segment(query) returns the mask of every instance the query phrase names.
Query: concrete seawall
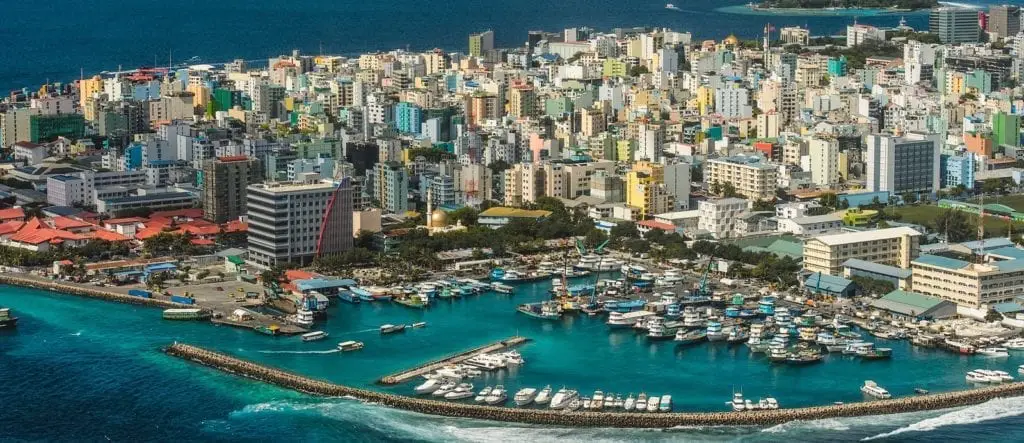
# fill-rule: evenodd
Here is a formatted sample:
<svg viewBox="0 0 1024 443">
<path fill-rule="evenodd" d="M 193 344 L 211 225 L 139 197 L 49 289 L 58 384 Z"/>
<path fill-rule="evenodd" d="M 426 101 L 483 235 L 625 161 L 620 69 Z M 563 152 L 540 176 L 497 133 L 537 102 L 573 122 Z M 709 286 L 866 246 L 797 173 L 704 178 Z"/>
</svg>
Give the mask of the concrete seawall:
<svg viewBox="0 0 1024 443">
<path fill-rule="evenodd" d="M 384 385 L 391 385 L 403 383 L 418 376 L 441 368 L 446 365 L 459 363 L 479 354 L 500 351 L 529 341 L 528 337 L 514 336 L 497 342 L 477 347 L 459 353 L 423 364 L 408 370 L 380 378 L 377 383 Z"/>
<path fill-rule="evenodd" d="M 731 425 L 768 426 L 796 420 L 813 420 L 817 419 L 888 414 L 939 409 L 976 404 L 1000 397 L 1024 396 L 1024 381 L 968 390 L 876 401 L 812 407 L 748 412 L 640 413 L 606 412 L 567 412 L 537 409 L 520 409 L 438 401 L 402 396 L 343 386 L 307 377 L 185 344 L 176 343 L 164 349 L 167 354 L 232 373 L 310 394 L 326 396 L 347 396 L 400 409 L 427 414 L 463 418 L 550 425 L 638 428 L 665 428 L 677 426 L 716 426 Z"/>
<path fill-rule="evenodd" d="M 163 308 L 180 308 L 199 307 L 194 305 L 186 305 L 157 299 L 138 297 L 112 291 L 108 291 L 98 288 L 94 289 L 77 285 L 73 285 L 40 278 L 33 278 L 7 274 L 0 274 L 0 284 L 34 288 L 115 302 Z"/>
</svg>

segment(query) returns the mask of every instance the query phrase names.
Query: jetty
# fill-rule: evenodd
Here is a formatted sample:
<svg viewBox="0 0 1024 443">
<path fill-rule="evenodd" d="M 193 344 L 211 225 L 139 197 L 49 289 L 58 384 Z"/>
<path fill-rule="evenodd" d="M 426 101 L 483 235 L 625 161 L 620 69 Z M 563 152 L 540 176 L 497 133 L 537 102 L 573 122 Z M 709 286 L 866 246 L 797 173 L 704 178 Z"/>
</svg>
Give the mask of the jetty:
<svg viewBox="0 0 1024 443">
<path fill-rule="evenodd" d="M 6 273 L 0 275 L 0 284 L 4 284 L 45 290 L 122 303 L 163 308 L 167 309 L 174 308 L 195 308 L 199 306 L 182 304 L 160 299 L 134 296 L 123 293 L 91 287 L 85 285 L 62 282 L 33 276 Z"/>
<path fill-rule="evenodd" d="M 496 352 L 517 346 L 530 340 L 529 338 L 518 336 L 514 336 L 503 340 L 477 347 L 433 361 L 428 362 L 407 370 L 380 378 L 376 383 L 384 385 L 392 385 L 404 383 L 410 380 L 448 365 L 460 363 L 477 355 L 487 353 Z"/>
<path fill-rule="evenodd" d="M 185 344 L 175 343 L 163 349 L 167 354 L 227 372 L 313 395 L 337 397 L 349 396 L 359 400 L 424 414 L 452 417 L 546 425 L 585 427 L 668 428 L 679 426 L 770 426 L 792 421 L 902 413 L 949 408 L 977 404 L 1000 397 L 1012 397 L 1024 395 L 1024 382 L 1008 383 L 975 389 L 874 401 L 800 408 L 735 412 L 670 412 L 640 413 L 587 411 L 569 412 L 545 409 L 523 409 L 450 402 L 409 397 L 345 386 L 319 380 Z"/>
</svg>

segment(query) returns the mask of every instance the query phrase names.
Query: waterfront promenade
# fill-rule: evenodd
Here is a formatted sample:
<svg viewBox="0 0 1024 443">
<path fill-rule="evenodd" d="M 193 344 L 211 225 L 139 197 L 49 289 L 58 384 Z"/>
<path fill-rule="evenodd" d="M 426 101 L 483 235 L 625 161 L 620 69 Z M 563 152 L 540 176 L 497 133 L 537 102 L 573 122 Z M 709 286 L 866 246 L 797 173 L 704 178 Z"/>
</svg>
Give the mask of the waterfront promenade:
<svg viewBox="0 0 1024 443">
<path fill-rule="evenodd" d="M 378 381 L 379 384 L 386 385 L 393 385 L 406 382 L 414 378 L 441 368 L 446 365 L 459 363 L 480 354 L 495 352 L 510 348 L 529 341 L 527 337 L 514 336 L 509 338 L 493 343 L 477 347 L 443 358 L 426 363 L 402 372 L 382 377 Z"/>
<path fill-rule="evenodd" d="M 87 285 L 60 281 L 27 274 L 17 274 L 5 273 L 0 275 L 0 284 L 26 287 L 51 291 L 121 303 L 148 306 L 162 308 L 197 308 L 202 306 L 180 304 L 165 300 L 154 298 L 147 298 L 135 296 L 98 287 L 91 287 Z"/>
<path fill-rule="evenodd" d="M 724 426 L 728 425 L 769 426 L 797 420 L 804 420 L 903 413 L 971 405 L 1002 397 L 1024 396 L 1024 382 L 1010 383 L 976 389 L 875 401 L 800 408 L 744 412 L 640 413 L 608 412 L 569 412 L 541 409 L 521 409 L 437 401 L 396 395 L 345 386 L 322 381 L 185 344 L 175 343 L 163 349 L 167 354 L 214 368 L 309 394 L 336 397 L 347 396 L 396 408 L 426 414 L 464 418 L 549 425 L 636 428 L 666 428 L 678 426 Z"/>
</svg>

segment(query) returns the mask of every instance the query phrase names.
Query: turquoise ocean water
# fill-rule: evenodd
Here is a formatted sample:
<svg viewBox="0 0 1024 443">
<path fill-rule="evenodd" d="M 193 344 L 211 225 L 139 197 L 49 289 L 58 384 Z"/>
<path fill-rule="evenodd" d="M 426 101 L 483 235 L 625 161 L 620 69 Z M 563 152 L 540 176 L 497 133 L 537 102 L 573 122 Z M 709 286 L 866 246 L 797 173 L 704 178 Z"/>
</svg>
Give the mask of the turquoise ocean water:
<svg viewBox="0 0 1024 443">
<path fill-rule="evenodd" d="M 0 285 L 0 305 L 13 308 L 21 318 L 18 329 L 0 334 L 0 440 L 228 440 L 251 439 L 309 441 L 556 441 L 600 440 L 663 441 L 691 440 L 794 441 L 853 440 L 874 437 L 896 440 L 945 441 L 972 438 L 984 441 L 1022 441 L 1016 429 L 1024 423 L 1024 398 L 1000 399 L 973 407 L 882 417 L 868 417 L 791 423 L 769 428 L 738 427 L 655 430 L 565 429 L 431 417 L 343 399 L 314 398 L 231 376 L 164 356 L 158 348 L 176 340 L 192 343 L 332 381 L 377 389 L 372 383 L 378 376 L 456 351 L 519 333 L 535 340 L 520 349 L 528 363 L 521 369 L 473 381 L 478 386 L 501 383 L 514 390 L 522 386 L 565 385 L 582 391 L 672 393 L 677 410 L 722 410 L 733 389 L 741 389 L 749 397 L 776 396 L 785 407 L 862 400 L 858 388 L 864 379 L 874 379 L 897 395 L 909 395 L 915 386 L 937 391 L 964 388 L 963 372 L 978 367 L 1013 370 L 1024 358 L 994 360 L 915 350 L 902 342 L 889 343 L 896 349 L 892 361 L 864 362 L 830 355 L 825 363 L 807 367 L 771 366 L 760 357 L 751 358 L 743 347 L 707 344 L 679 351 L 672 342 L 650 343 L 628 331 L 611 333 L 600 320 L 580 316 L 551 323 L 516 314 L 515 304 L 546 297 L 547 282 L 525 286 L 512 298 L 493 294 L 441 303 L 426 312 L 384 304 L 336 305 L 324 329 L 332 334 L 328 340 L 305 344 L 295 337 L 270 338 L 230 327 L 162 321 L 158 309 L 122 305 Z M 428 327 L 382 337 L 375 330 L 381 323 L 407 323 L 426 320 Z M 344 354 L 327 352 L 340 340 L 364 340 L 365 350 Z M 412 384 L 387 389 L 397 393 L 410 393 Z"/>
</svg>

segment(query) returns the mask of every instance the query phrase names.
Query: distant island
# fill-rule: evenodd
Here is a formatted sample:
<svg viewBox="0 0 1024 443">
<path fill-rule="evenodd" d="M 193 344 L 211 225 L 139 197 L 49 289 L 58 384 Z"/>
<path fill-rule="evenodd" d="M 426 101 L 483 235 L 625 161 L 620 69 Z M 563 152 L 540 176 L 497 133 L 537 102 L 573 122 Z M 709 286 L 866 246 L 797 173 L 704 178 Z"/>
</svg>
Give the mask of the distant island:
<svg viewBox="0 0 1024 443">
<path fill-rule="evenodd" d="M 902 10 L 909 11 L 913 10 L 928 9 L 938 5 L 938 0 L 764 0 L 759 3 L 751 4 L 751 8 L 758 9 L 879 9 Z"/>
</svg>

